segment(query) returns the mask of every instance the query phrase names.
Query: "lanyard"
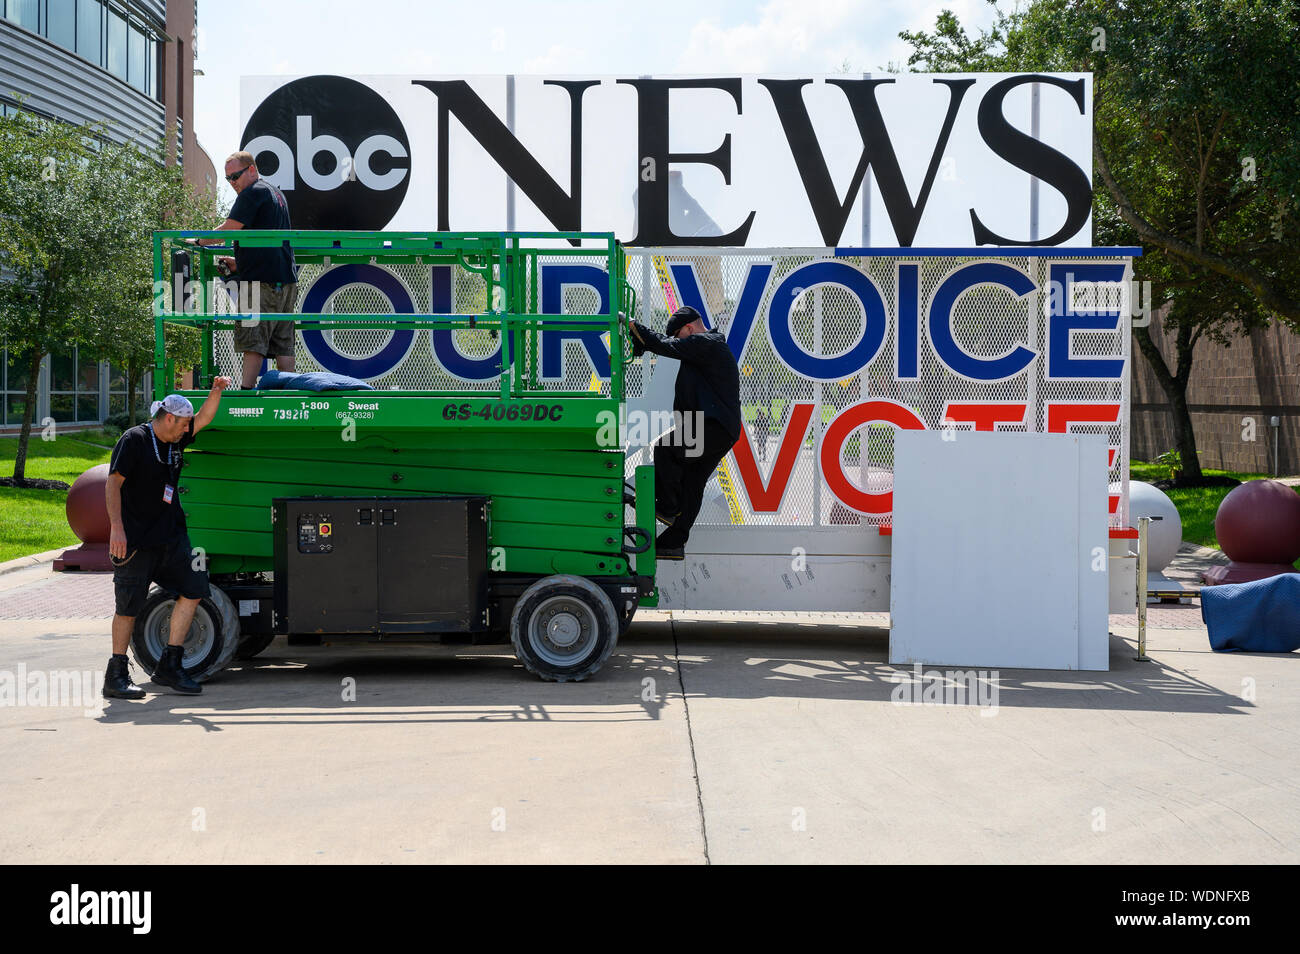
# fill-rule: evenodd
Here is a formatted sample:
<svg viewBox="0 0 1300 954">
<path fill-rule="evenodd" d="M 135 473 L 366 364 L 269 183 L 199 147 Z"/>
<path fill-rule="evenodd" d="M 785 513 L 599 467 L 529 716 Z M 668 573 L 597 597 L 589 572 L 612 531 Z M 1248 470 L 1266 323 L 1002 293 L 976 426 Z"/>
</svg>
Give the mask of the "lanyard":
<svg viewBox="0 0 1300 954">
<path fill-rule="evenodd" d="M 151 423 L 147 425 L 153 442 L 153 448 L 156 460 L 170 469 L 174 468 L 176 461 L 176 457 L 175 453 L 176 449 L 174 444 L 168 444 L 168 457 L 165 463 L 160 454 L 158 444 Z"/>
</svg>

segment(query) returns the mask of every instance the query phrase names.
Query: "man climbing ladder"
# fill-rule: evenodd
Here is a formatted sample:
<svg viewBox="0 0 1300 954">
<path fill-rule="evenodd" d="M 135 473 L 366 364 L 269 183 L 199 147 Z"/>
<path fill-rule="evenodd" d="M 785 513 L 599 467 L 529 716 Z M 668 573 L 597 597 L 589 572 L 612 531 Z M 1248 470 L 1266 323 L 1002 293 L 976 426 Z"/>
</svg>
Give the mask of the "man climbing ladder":
<svg viewBox="0 0 1300 954">
<path fill-rule="evenodd" d="M 674 411 L 683 416 L 689 414 L 702 416 L 702 440 L 687 447 L 679 434 L 670 433 L 657 441 L 654 453 L 657 518 L 668 525 L 655 542 L 658 559 L 684 560 L 684 548 L 701 506 L 704 490 L 711 475 L 741 435 L 738 365 L 722 333 L 707 330 L 702 317 L 694 307 L 685 306 L 674 311 L 663 335 L 636 321 L 630 321 L 635 357 L 647 351 L 681 361 L 675 384 Z"/>
</svg>

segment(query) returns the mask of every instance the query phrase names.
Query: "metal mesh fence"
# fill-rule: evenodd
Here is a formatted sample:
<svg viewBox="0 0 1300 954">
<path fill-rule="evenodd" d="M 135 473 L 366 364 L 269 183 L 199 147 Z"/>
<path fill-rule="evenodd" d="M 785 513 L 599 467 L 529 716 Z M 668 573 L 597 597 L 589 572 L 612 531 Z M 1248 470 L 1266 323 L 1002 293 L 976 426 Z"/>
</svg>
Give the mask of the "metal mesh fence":
<svg viewBox="0 0 1300 954">
<path fill-rule="evenodd" d="M 1129 342 L 1126 285 L 1079 286 L 1065 290 L 1073 307 L 1122 311 L 1115 330 L 1074 332 L 1068 353 L 1075 358 L 1123 355 L 1123 370 L 1119 377 L 1055 381 L 1047 377 L 1048 285 L 1051 264 L 1078 262 L 1065 251 L 1061 256 L 938 257 L 883 255 L 836 257 L 830 249 L 684 249 L 630 250 L 630 279 L 638 291 L 642 320 L 659 328 L 678 304 L 703 302 L 713 325 L 734 339 L 736 317 L 754 322 L 739 357 L 742 410 L 757 472 L 745 480 L 733 451 L 710 483 L 697 525 L 887 525 L 889 512 L 864 514 L 838 499 L 822 472 L 821 447 L 831 421 L 844 410 L 865 401 L 890 401 L 913 412 L 928 429 L 971 429 L 975 423 L 943 418 L 950 404 L 1011 405 L 1004 415 L 1014 418 L 1017 406 L 1025 405 L 1021 423 L 997 423 L 997 429 L 1040 432 L 1065 428 L 1105 434 L 1112 451 L 1111 480 L 1119 484 L 1111 525 L 1127 524 Z M 767 318 L 775 306 L 779 321 L 790 298 L 780 293 L 783 279 L 807 264 L 839 262 L 870 278 L 885 304 L 885 337 L 872 359 L 835 380 L 816 380 L 791 368 L 783 356 L 798 355 L 790 342 L 774 346 Z M 937 291 L 953 270 L 972 262 L 995 262 L 1026 276 L 1036 290 L 1022 296 L 997 285 L 979 285 L 959 296 L 952 309 L 952 337 L 964 352 L 989 360 L 1023 345 L 1039 355 L 1025 370 L 1000 381 L 983 381 L 954 373 L 941 359 L 928 333 L 927 315 Z M 800 351 L 826 358 L 850 353 L 863 337 L 868 318 L 859 297 L 841 284 L 810 284 L 789 303 L 790 338 Z M 891 491 L 894 424 L 872 421 L 841 435 L 840 468 L 850 485 L 872 495 Z M 899 265 L 917 265 L 916 374 L 899 375 L 900 334 Z M 776 511 L 756 509 L 750 491 L 756 479 L 768 488 L 783 475 L 777 456 L 800 403 L 814 405 L 784 494 L 765 494 L 764 509 L 780 499 Z M 754 271 L 770 266 L 770 274 L 757 292 Z M 1089 258 L 1086 263 L 1127 263 L 1126 258 Z M 1066 421 L 1109 417 L 1111 423 L 1079 424 Z M 629 467 L 648 462 L 648 450 L 631 458 Z M 648 368 L 656 359 L 646 355 L 641 361 Z"/>
<path fill-rule="evenodd" d="M 404 332 L 387 329 L 328 329 L 309 331 L 299 328 L 296 335 L 295 369 L 300 372 L 336 370 L 365 380 L 377 389 L 499 391 L 499 376 L 492 368 L 501 351 L 500 335 L 495 329 L 481 328 L 440 331 L 425 329 Z M 367 266 L 306 264 L 299 267 L 297 312 L 327 315 L 409 313 L 425 314 L 483 315 L 489 311 L 487 282 L 482 274 L 456 266 L 409 263 L 387 264 L 372 263 Z M 556 334 L 551 354 L 533 356 L 543 374 L 537 386 L 546 391 L 588 391 L 609 395 L 609 374 L 596 375 L 597 368 L 583 339 Z M 539 256 L 540 272 L 535 283 L 530 271 L 526 282 L 529 310 L 537 311 L 533 287 L 544 298 L 546 281 L 553 285 L 561 307 L 557 314 L 599 314 L 605 311 L 600 291 L 586 284 L 546 279 L 548 267 L 577 267 L 604 274 L 604 254 L 586 259 L 581 255 Z M 214 332 L 214 359 L 220 373 L 238 376 L 242 358 L 234 350 L 232 328 Z M 527 361 L 534 338 L 520 335 L 516 361 Z M 346 279 L 328 278 L 332 271 L 350 268 Z M 590 349 L 608 348 L 607 341 L 590 342 Z M 366 373 L 377 364 L 384 369 L 377 373 Z"/>
<path fill-rule="evenodd" d="M 943 419 L 950 404 L 1003 405 L 998 429 L 1039 432 L 1066 428 L 1104 433 L 1112 449 L 1111 480 L 1120 484 L 1111 524 L 1127 525 L 1129 326 L 1125 285 L 1078 285 L 1064 291 L 1076 310 L 1119 309 L 1122 317 L 1113 331 L 1074 331 L 1066 350 L 1074 358 L 1123 356 L 1118 377 L 1048 378 L 1048 280 L 1052 264 L 1079 262 L 1063 249 L 1061 257 L 1009 255 L 982 257 L 874 255 L 838 258 L 830 249 L 672 249 L 629 249 L 627 279 L 637 291 L 637 319 L 660 330 L 679 304 L 695 304 L 734 343 L 746 324 L 749 332 L 739 356 L 742 408 L 755 469 L 749 470 L 731 453 L 710 483 L 697 524 L 735 526 L 888 524 L 889 512 L 864 513 L 839 498 L 823 472 L 822 445 L 835 416 L 865 401 L 891 402 L 930 429 L 971 429 L 969 408 Z M 499 390 L 489 359 L 502 347 L 497 333 L 480 328 L 450 332 L 455 355 L 480 363 L 471 375 L 451 373 L 431 331 L 341 330 L 297 333 L 297 370 L 338 370 L 350 361 L 384 358 L 375 374 L 357 374 L 379 389 Z M 305 265 L 300 270 L 298 309 L 325 314 L 441 313 L 435 305 L 450 301 L 453 314 L 484 314 L 488 309 L 486 282 L 480 274 L 450 267 L 439 277 L 428 264 L 372 264 L 345 281 L 335 277 L 316 287 L 337 266 Z M 1033 289 L 1022 295 L 1000 285 L 980 284 L 962 293 L 951 306 L 951 343 L 967 354 L 989 362 L 1025 347 L 1038 355 L 1025 369 L 998 381 L 956 374 L 942 358 L 927 317 L 936 294 L 955 268 L 988 261 L 1021 275 Z M 528 275 L 528 308 L 550 314 L 597 314 L 604 311 L 599 275 L 606 259 L 542 255 L 539 276 Z M 589 332 L 533 342 L 543 390 L 610 392 L 598 353 L 609 345 Z M 865 421 L 848 432 L 838 428 L 839 468 L 851 489 L 881 495 L 891 491 L 894 423 Z M 884 304 L 884 316 L 868 316 L 861 296 L 843 284 L 811 281 L 803 288 L 787 280 L 802 268 L 812 278 L 846 273 L 803 268 L 832 264 L 869 278 Z M 625 369 L 628 400 L 644 397 L 658 360 L 647 354 Z M 823 380 L 790 365 L 802 355 L 820 359 L 844 358 L 845 373 Z M 239 360 L 227 329 L 215 333 L 215 358 L 223 373 L 238 374 Z M 900 302 L 900 266 L 916 266 L 916 302 Z M 864 340 L 883 321 L 883 338 L 868 361 L 856 362 Z M 786 432 L 806 420 L 806 429 L 779 455 Z M 787 314 L 788 339 L 774 343 L 772 331 Z M 649 459 L 644 449 L 628 456 L 627 472 Z M 784 471 L 777 461 L 795 458 L 780 493 Z M 1090 258 L 1086 262 L 1128 263 L 1125 258 Z M 911 312 L 918 316 L 914 328 L 903 320 Z M 914 349 L 914 368 L 901 355 Z"/>
</svg>

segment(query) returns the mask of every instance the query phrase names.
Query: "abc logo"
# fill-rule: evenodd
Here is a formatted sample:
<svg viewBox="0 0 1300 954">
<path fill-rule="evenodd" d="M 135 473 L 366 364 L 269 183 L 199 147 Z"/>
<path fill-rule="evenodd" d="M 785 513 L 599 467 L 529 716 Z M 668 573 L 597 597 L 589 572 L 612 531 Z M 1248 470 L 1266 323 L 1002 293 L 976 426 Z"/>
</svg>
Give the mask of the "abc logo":
<svg viewBox="0 0 1300 954">
<path fill-rule="evenodd" d="M 375 230 L 384 228 L 400 208 L 410 181 L 409 140 L 395 111 L 380 95 L 360 82 L 337 76 L 313 76 L 292 81 L 271 93 L 254 111 L 241 137 L 242 147 L 255 155 L 260 175 L 281 189 L 288 203 L 292 224 L 295 229 L 342 229 Z"/>
</svg>

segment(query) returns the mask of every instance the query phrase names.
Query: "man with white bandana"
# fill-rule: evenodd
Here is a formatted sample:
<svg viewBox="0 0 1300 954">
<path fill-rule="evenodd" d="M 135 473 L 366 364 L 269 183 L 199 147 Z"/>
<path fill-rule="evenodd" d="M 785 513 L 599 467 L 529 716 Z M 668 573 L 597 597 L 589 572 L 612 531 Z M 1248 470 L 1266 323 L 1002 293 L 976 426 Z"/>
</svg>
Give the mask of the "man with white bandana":
<svg viewBox="0 0 1300 954">
<path fill-rule="evenodd" d="M 191 401 L 177 393 L 152 403 L 152 420 L 123 432 L 112 452 L 106 494 L 110 526 L 110 556 L 114 564 L 116 612 L 112 625 L 112 655 L 106 672 L 103 694 L 106 698 L 142 699 L 146 693 L 129 680 L 126 652 L 136 617 L 146 601 L 151 582 L 178 593 L 170 622 L 169 642 L 151 680 L 185 694 L 198 694 L 202 688 L 185 674 L 180 653 L 199 601 L 209 595 L 207 573 L 195 567 L 178 491 L 183 451 L 212 420 L 220 406 L 221 391 L 233 383 L 229 377 L 217 377 L 206 400 L 196 414 Z"/>
</svg>

